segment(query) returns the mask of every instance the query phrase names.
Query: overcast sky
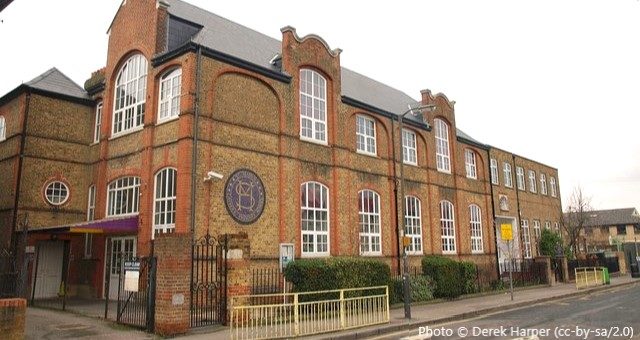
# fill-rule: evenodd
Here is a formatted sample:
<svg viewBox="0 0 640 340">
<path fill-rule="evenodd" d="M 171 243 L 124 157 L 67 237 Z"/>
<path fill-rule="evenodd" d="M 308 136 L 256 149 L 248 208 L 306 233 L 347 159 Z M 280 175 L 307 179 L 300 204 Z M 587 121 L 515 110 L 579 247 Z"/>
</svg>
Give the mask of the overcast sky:
<svg viewBox="0 0 640 340">
<path fill-rule="evenodd" d="M 289 25 L 296 27 L 300 36 L 314 32 L 324 38 L 332 48 L 342 48 L 341 65 L 401 90 L 418 100 L 422 89 L 443 93 L 456 103 L 456 122 L 458 127 L 480 141 L 557 168 L 564 205 L 575 186 L 581 185 L 596 209 L 640 207 L 640 0 L 520 1 L 345 1 L 249 1 L 245 0 L 223 1 L 189 0 L 193 4 L 280 40 L 280 28 Z M 0 13 L 0 96 L 54 66 L 82 85 L 92 72 L 106 65 L 107 29 L 121 0 L 16 0 Z"/>
</svg>

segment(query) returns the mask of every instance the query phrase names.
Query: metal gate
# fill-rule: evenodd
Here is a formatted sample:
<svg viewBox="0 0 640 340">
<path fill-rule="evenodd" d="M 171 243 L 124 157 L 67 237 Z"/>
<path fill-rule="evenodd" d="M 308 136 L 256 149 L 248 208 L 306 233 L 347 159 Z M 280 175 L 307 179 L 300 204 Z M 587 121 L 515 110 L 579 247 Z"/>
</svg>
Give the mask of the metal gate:
<svg viewBox="0 0 640 340">
<path fill-rule="evenodd" d="M 0 299 L 5 298 L 11 298 L 18 297 L 19 288 L 18 285 L 18 281 L 20 277 L 20 272 L 18 269 L 18 261 L 16 252 L 9 248 L 0 248 Z"/>
<path fill-rule="evenodd" d="M 119 286 L 118 284 L 117 317 L 117 323 L 143 328 L 149 332 L 154 332 L 155 306 L 156 270 L 156 257 L 142 257 L 133 259 L 121 258 Z"/>
<path fill-rule="evenodd" d="M 227 248 L 227 238 L 223 237 L 221 240 L 217 240 L 207 232 L 206 235 L 196 241 L 192 246 L 191 296 L 190 317 L 190 321 L 191 327 L 195 327 L 206 326 L 219 323 L 226 324 L 227 320 L 227 261 L 226 256 Z"/>
</svg>

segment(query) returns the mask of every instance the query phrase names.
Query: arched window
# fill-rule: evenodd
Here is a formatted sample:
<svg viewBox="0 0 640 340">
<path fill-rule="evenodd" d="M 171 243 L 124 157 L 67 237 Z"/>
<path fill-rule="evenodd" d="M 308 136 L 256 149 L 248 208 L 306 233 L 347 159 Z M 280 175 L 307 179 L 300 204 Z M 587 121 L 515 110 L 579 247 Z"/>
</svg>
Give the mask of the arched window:
<svg viewBox="0 0 640 340">
<path fill-rule="evenodd" d="M 301 226 L 302 254 L 308 256 L 324 256 L 329 255 L 329 203 L 328 188 L 320 183 L 314 182 L 306 182 L 301 185 Z"/>
<path fill-rule="evenodd" d="M 471 150 L 469 149 L 465 149 L 465 159 L 466 177 L 468 178 L 477 179 L 477 170 L 475 153 Z"/>
<path fill-rule="evenodd" d="M 440 220 L 441 224 L 441 230 L 442 250 L 443 254 L 454 254 L 456 251 L 455 233 L 455 229 L 454 208 L 452 203 L 446 200 L 440 202 L 440 208 L 441 216 Z"/>
<path fill-rule="evenodd" d="M 89 188 L 88 194 L 87 209 L 87 221 L 93 221 L 95 218 L 95 210 L 96 194 L 96 190 L 95 185 L 91 185 Z"/>
<path fill-rule="evenodd" d="M 417 150 L 416 135 L 412 130 L 403 129 L 402 134 L 402 147 L 403 161 L 405 164 L 418 165 L 417 158 Z"/>
<path fill-rule="evenodd" d="M 506 162 L 503 163 L 503 168 L 504 176 L 505 186 L 510 188 L 513 186 L 512 181 L 512 171 L 511 164 Z"/>
<path fill-rule="evenodd" d="M 0 141 L 4 141 L 6 138 L 6 125 L 5 118 L 2 116 L 0 116 Z"/>
<path fill-rule="evenodd" d="M 381 240 L 380 217 L 380 201 L 379 196 L 376 192 L 369 190 L 363 190 L 358 193 L 359 212 L 360 242 L 360 253 L 364 255 L 377 255 L 381 254 Z"/>
<path fill-rule="evenodd" d="M 409 237 L 411 241 L 407 249 L 407 253 L 412 254 L 422 254 L 423 250 L 422 245 L 421 222 L 421 202 L 417 197 L 411 196 L 405 196 L 405 236 Z"/>
<path fill-rule="evenodd" d="M 435 130 L 436 146 L 436 159 L 437 167 L 438 171 L 446 172 L 450 173 L 451 171 L 450 163 L 449 142 L 449 128 L 448 124 L 444 121 L 440 119 L 434 119 Z"/>
<path fill-rule="evenodd" d="M 69 189 L 65 183 L 58 181 L 53 181 L 46 186 L 45 193 L 45 197 L 48 203 L 52 205 L 57 206 L 64 204 L 68 200 L 69 196 Z"/>
<path fill-rule="evenodd" d="M 139 209 L 139 197 L 140 177 L 124 177 L 111 182 L 108 186 L 108 193 L 107 216 L 110 217 L 115 216 L 130 215 L 138 213 Z"/>
<path fill-rule="evenodd" d="M 480 207 L 474 204 L 469 205 L 470 223 L 471 245 L 471 253 L 483 253 L 482 227 L 482 222 L 481 211 Z"/>
<path fill-rule="evenodd" d="M 326 86 L 326 80 L 319 73 L 309 69 L 300 69 L 300 135 L 302 139 L 318 142 L 325 144 L 327 143 L 327 136 L 326 127 L 327 123 Z"/>
<path fill-rule="evenodd" d="M 116 79 L 114 99 L 114 107 L 112 131 L 113 135 L 121 134 L 143 126 L 144 120 L 146 93 L 147 71 L 147 61 L 144 56 L 140 54 L 136 54 L 127 60 L 120 70 Z"/>
<path fill-rule="evenodd" d="M 164 74 L 160 80 L 158 114 L 158 122 L 169 120 L 178 116 L 180 112 L 181 81 L 181 69 L 177 68 Z"/>
<path fill-rule="evenodd" d="M 177 186 L 176 182 L 177 176 L 177 171 L 172 168 L 165 168 L 158 172 L 155 177 L 154 211 L 153 231 L 152 239 L 156 234 L 171 233 L 175 231 L 176 211 L 176 190 Z"/>
</svg>

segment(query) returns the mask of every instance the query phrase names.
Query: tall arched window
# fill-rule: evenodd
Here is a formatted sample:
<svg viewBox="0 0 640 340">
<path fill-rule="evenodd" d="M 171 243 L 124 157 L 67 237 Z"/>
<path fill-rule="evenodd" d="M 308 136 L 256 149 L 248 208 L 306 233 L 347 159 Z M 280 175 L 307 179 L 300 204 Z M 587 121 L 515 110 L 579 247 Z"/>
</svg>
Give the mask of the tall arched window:
<svg viewBox="0 0 640 340">
<path fill-rule="evenodd" d="M 140 54 L 136 54 L 127 60 L 120 70 L 116 79 L 112 131 L 113 135 L 121 134 L 143 126 L 145 109 L 147 73 L 147 61 L 144 56 Z"/>
<path fill-rule="evenodd" d="M 474 204 L 469 205 L 470 221 L 471 247 L 472 253 L 483 253 L 482 228 L 482 222 L 481 211 L 480 207 Z"/>
<path fill-rule="evenodd" d="M 327 144 L 327 136 L 326 127 L 327 123 L 326 86 L 326 81 L 324 77 L 317 72 L 309 69 L 300 69 L 300 135 L 302 139 L 323 143 Z"/>
<path fill-rule="evenodd" d="M 0 116 L 0 141 L 2 141 L 6 139 L 6 125 L 5 118 L 2 116 Z"/>
<path fill-rule="evenodd" d="M 139 209 L 140 177 L 124 177 L 111 182 L 108 186 L 107 216 L 110 217 L 115 216 L 130 215 L 138 213 Z"/>
<path fill-rule="evenodd" d="M 177 177 L 177 173 L 176 169 L 170 168 L 165 168 L 158 172 L 155 177 L 154 211 L 153 232 L 152 239 L 156 234 L 171 233 L 175 231 L 176 211 L 176 190 L 177 186 L 176 181 Z"/>
<path fill-rule="evenodd" d="M 329 203 L 328 188 L 320 183 L 314 182 L 306 182 L 301 185 L 301 226 L 302 254 L 306 256 L 324 256 L 329 255 Z"/>
<path fill-rule="evenodd" d="M 163 75 L 160 80 L 159 96 L 158 115 L 158 122 L 169 120 L 178 116 L 180 111 L 181 81 L 181 69 L 177 68 Z"/>
<path fill-rule="evenodd" d="M 358 193 L 359 211 L 360 243 L 360 253 L 364 255 L 377 255 L 381 254 L 381 240 L 380 217 L 380 200 L 379 196 L 376 192 L 369 190 L 363 190 Z"/>
<path fill-rule="evenodd" d="M 465 149 L 465 162 L 466 174 L 467 178 L 477 179 L 477 169 L 475 153 L 471 150 L 469 149 Z"/>
<path fill-rule="evenodd" d="M 438 171 L 447 172 L 451 172 L 450 162 L 449 143 L 449 128 L 448 124 L 444 121 L 440 119 L 434 119 L 435 130 L 436 146 L 436 159 L 437 167 Z"/>
<path fill-rule="evenodd" d="M 99 102 L 96 107 L 94 123 L 94 143 L 98 143 L 100 140 L 100 133 L 102 122 L 102 117 L 103 103 Z"/>
<path fill-rule="evenodd" d="M 422 254 L 423 250 L 422 245 L 421 222 L 421 202 L 417 197 L 411 196 L 405 196 L 405 236 L 409 237 L 411 241 L 407 249 L 407 253 L 412 254 Z"/>
<path fill-rule="evenodd" d="M 440 202 L 440 208 L 441 216 L 440 220 L 441 224 L 441 230 L 442 250 L 443 254 L 454 254 L 456 251 L 455 232 L 455 228 L 454 207 L 452 203 L 446 200 Z"/>
</svg>

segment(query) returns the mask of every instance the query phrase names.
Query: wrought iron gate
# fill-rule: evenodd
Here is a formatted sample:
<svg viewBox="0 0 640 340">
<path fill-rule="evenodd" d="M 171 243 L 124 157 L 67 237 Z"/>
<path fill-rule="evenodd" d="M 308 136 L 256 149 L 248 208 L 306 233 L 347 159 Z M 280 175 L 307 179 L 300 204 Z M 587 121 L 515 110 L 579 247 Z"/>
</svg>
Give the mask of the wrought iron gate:
<svg viewBox="0 0 640 340">
<path fill-rule="evenodd" d="M 221 240 L 217 240 L 207 232 L 206 235 L 196 241 L 192 246 L 191 296 L 191 318 L 191 327 L 195 327 L 206 326 L 219 323 L 226 324 L 227 314 L 227 264 L 226 260 L 227 240 L 224 236 Z"/>
<path fill-rule="evenodd" d="M 156 257 L 142 257 L 130 259 L 121 258 L 120 275 L 118 290 L 117 313 L 117 322 L 123 324 L 143 328 L 149 332 L 153 332 L 154 328 L 155 310 L 156 265 Z M 133 272 L 127 275 L 127 271 Z"/>
</svg>

